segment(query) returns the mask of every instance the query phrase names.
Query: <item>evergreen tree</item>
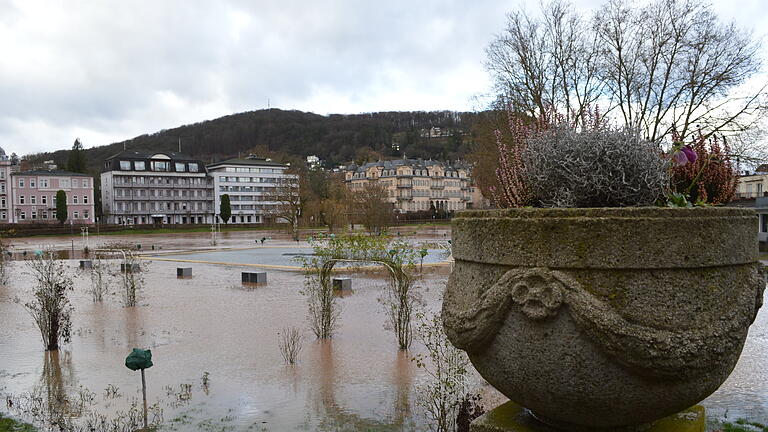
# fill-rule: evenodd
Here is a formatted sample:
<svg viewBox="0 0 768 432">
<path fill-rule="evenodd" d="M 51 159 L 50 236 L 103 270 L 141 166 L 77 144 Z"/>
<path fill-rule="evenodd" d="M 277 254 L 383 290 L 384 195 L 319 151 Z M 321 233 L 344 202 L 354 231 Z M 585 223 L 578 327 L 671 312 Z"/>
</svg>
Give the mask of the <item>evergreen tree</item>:
<svg viewBox="0 0 768 432">
<path fill-rule="evenodd" d="M 62 225 L 67 219 L 68 208 L 67 205 L 67 199 L 65 191 L 59 189 L 56 194 L 56 217 Z"/>
<path fill-rule="evenodd" d="M 87 173 L 87 164 L 86 157 L 81 141 L 77 137 L 68 156 L 67 169 L 69 171 L 79 173 Z"/>
<path fill-rule="evenodd" d="M 220 209 L 220 218 L 224 221 L 225 225 L 231 217 L 231 209 L 230 198 L 228 194 L 224 194 L 221 198 Z"/>
</svg>

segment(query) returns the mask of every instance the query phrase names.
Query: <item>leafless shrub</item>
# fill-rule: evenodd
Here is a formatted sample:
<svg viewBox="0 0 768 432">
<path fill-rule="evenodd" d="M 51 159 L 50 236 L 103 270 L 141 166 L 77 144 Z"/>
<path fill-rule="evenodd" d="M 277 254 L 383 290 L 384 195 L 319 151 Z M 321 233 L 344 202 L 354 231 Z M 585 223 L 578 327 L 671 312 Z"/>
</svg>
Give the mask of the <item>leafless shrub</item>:
<svg viewBox="0 0 768 432">
<path fill-rule="evenodd" d="M 109 293 L 110 281 L 109 274 L 109 266 L 106 261 L 104 261 L 96 257 L 92 262 L 92 267 L 89 274 L 91 284 L 88 288 L 88 292 L 91 296 L 94 302 L 99 302 L 103 301 L 104 295 Z"/>
<path fill-rule="evenodd" d="M 5 285 L 8 281 L 8 273 L 11 262 L 7 245 L 4 240 L 0 236 L 0 285 Z"/>
<path fill-rule="evenodd" d="M 36 281 L 35 287 L 33 291 L 33 300 L 22 304 L 33 318 L 40 332 L 46 350 L 58 350 L 60 341 L 69 342 L 71 335 L 71 314 L 73 310 L 68 297 L 73 288 L 73 280 L 60 260 L 56 259 L 55 251 L 49 248 L 36 255 L 34 259 L 27 262 L 27 269 Z"/>
<path fill-rule="evenodd" d="M 138 299 L 138 294 L 144 286 L 144 279 L 142 275 L 143 266 L 142 262 L 137 256 L 130 252 L 126 252 L 122 267 L 120 273 L 120 279 L 122 287 L 123 303 L 125 307 L 133 307 L 137 305 Z"/>
<path fill-rule="evenodd" d="M 303 339 L 298 328 L 296 327 L 283 327 L 278 334 L 278 346 L 281 354 L 286 364 L 295 364 L 298 356 L 302 348 Z"/>
<path fill-rule="evenodd" d="M 426 381 L 416 387 L 416 404 L 422 408 L 430 420 L 429 425 L 430 430 L 437 432 L 453 432 L 457 430 L 457 421 L 464 401 L 470 387 L 468 378 L 470 363 L 465 352 L 454 347 L 448 340 L 444 332 L 441 319 L 439 315 L 426 316 L 420 313 L 418 317 L 420 322 L 417 327 L 417 333 L 426 350 L 426 354 L 419 354 L 413 358 L 419 368 L 423 369 L 426 374 Z"/>
<path fill-rule="evenodd" d="M 581 131 L 565 126 L 559 126 L 528 139 L 524 155 L 531 188 L 538 204 L 545 207 L 619 207 L 653 205 L 663 195 L 664 189 L 669 183 L 668 163 L 660 156 L 661 152 L 657 145 L 641 138 L 638 133 L 625 129 L 619 130 L 601 126 Z"/>
</svg>

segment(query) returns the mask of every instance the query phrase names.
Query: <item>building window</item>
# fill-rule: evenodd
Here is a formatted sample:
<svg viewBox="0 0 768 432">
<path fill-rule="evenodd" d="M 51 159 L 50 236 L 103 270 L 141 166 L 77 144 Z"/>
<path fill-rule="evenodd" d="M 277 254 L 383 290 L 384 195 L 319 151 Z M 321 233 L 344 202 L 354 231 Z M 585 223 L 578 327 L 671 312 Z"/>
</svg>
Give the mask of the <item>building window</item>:
<svg viewBox="0 0 768 432">
<path fill-rule="evenodd" d="M 30 204 L 36 204 L 36 196 L 32 195 L 31 197 L 30 195 Z"/>
<path fill-rule="evenodd" d="M 151 167 L 153 171 L 157 171 L 164 172 L 170 171 L 170 162 L 164 161 L 151 161 Z"/>
<path fill-rule="evenodd" d="M 120 170 L 124 170 L 126 171 L 131 170 L 131 162 L 129 161 L 121 161 L 119 162 Z"/>
<path fill-rule="evenodd" d="M 72 181 L 72 186 L 73 188 L 77 188 L 79 183 L 78 180 L 74 179 Z"/>
<path fill-rule="evenodd" d="M 88 210 L 84 210 L 83 217 L 85 219 L 89 219 L 89 214 Z"/>
<path fill-rule="evenodd" d="M 47 211 L 43 211 L 42 214 L 42 219 L 48 219 L 48 215 Z"/>
<path fill-rule="evenodd" d="M 47 188 L 48 186 L 48 179 L 41 179 L 39 183 L 41 188 Z"/>
<path fill-rule="evenodd" d="M 57 218 L 57 214 L 56 211 L 52 211 L 51 214 L 51 219 L 55 219 Z"/>
<path fill-rule="evenodd" d="M 188 164 L 189 170 L 189 172 L 197 172 L 199 171 L 199 167 L 197 163 L 190 163 Z"/>
<path fill-rule="evenodd" d="M 74 211 L 73 214 L 73 219 L 79 219 L 79 213 L 78 211 Z"/>
<path fill-rule="evenodd" d="M 7 218 L 7 213 L 3 212 L 1 213 L 0 214 L 0 219 L 6 220 Z"/>
<path fill-rule="evenodd" d="M 24 186 L 24 180 L 23 178 L 19 178 L 18 184 L 20 188 L 23 188 Z"/>
<path fill-rule="evenodd" d="M 36 179 L 30 179 L 30 183 L 29 181 L 30 188 L 35 188 L 36 183 L 35 180 Z"/>
<path fill-rule="evenodd" d="M 73 201 L 73 204 L 78 204 L 78 199 L 77 195 L 73 195 L 72 197 Z"/>
<path fill-rule="evenodd" d="M 137 171 L 144 171 L 146 168 L 145 162 L 143 161 L 134 161 L 134 169 Z M 84 187 L 86 186 L 84 183 Z"/>
<path fill-rule="evenodd" d="M 83 188 L 87 188 L 88 186 L 88 179 L 83 179 L 82 182 L 82 186 Z"/>
<path fill-rule="evenodd" d="M 27 219 L 26 218 L 26 213 L 25 211 L 21 211 L 20 215 L 20 219 L 23 220 Z"/>
<path fill-rule="evenodd" d="M 83 195 L 83 201 L 82 199 L 83 204 L 88 204 L 88 197 L 87 195 Z"/>
<path fill-rule="evenodd" d="M 768 232 L 768 214 L 762 214 L 761 217 L 761 232 L 765 232 L 764 233 Z"/>
<path fill-rule="evenodd" d="M 42 197 L 41 195 L 41 203 L 43 204 L 47 204 L 47 196 L 43 195 Z"/>
<path fill-rule="evenodd" d="M 19 199 L 19 204 L 25 204 L 25 196 L 20 196 Z"/>
<path fill-rule="evenodd" d="M 33 210 L 31 213 L 31 219 L 35 220 L 36 218 L 37 220 L 37 212 Z"/>
<path fill-rule="evenodd" d="M 178 172 L 184 172 L 186 171 L 184 163 L 177 163 L 179 162 L 175 163 L 175 171 Z"/>
</svg>

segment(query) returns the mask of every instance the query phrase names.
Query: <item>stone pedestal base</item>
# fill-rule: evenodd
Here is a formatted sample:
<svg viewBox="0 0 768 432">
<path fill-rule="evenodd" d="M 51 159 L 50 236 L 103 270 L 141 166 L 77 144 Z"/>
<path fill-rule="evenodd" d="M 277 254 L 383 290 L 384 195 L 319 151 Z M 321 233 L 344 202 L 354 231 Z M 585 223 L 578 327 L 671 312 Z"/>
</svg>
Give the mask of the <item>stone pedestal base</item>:
<svg viewBox="0 0 768 432">
<path fill-rule="evenodd" d="M 562 432 L 564 429 L 555 429 L 536 420 L 530 412 L 510 400 L 474 420 L 470 427 L 470 432 Z M 703 406 L 697 405 L 689 409 L 656 421 L 652 424 L 633 428 L 611 429 L 595 429 L 595 432 L 628 432 L 632 431 L 653 432 L 705 432 L 705 411 Z M 576 432 L 574 428 L 566 428 L 570 432 Z M 590 431 L 590 429 L 581 429 L 582 432 Z"/>
</svg>

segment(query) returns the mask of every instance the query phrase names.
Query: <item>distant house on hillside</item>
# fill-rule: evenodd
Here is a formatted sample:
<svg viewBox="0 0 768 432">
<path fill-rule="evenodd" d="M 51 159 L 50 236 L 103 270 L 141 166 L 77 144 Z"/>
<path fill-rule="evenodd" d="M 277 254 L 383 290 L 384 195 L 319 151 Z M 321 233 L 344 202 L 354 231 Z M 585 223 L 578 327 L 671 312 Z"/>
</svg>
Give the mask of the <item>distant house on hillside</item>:
<svg viewBox="0 0 768 432">
<path fill-rule="evenodd" d="M 435 210 L 450 212 L 472 208 L 474 188 L 471 184 L 469 164 L 459 162 L 452 164 L 429 160 L 413 159 L 399 159 L 369 163 L 359 166 L 352 164 L 345 168 L 345 182 L 350 190 L 355 191 L 363 190 L 367 184 L 374 183 L 381 185 L 386 189 L 390 201 L 399 213 Z"/>
</svg>

